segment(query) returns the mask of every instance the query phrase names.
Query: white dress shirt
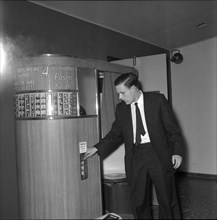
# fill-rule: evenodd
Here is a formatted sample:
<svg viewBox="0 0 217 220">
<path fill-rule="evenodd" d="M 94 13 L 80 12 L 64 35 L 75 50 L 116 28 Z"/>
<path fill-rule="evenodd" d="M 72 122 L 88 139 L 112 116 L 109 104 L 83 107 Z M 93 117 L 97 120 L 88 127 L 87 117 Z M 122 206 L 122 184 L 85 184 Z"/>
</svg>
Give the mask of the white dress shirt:
<svg viewBox="0 0 217 220">
<path fill-rule="evenodd" d="M 142 134 L 141 137 L 141 143 L 149 143 L 150 141 L 150 139 L 146 123 L 144 108 L 144 101 L 143 94 L 140 90 L 140 94 L 141 94 L 138 100 L 137 101 L 140 112 L 141 113 L 142 121 L 145 131 L 146 132 L 144 136 Z M 135 106 L 135 102 L 131 103 L 131 111 L 133 127 L 133 132 L 134 144 L 136 141 L 136 117 Z"/>
</svg>

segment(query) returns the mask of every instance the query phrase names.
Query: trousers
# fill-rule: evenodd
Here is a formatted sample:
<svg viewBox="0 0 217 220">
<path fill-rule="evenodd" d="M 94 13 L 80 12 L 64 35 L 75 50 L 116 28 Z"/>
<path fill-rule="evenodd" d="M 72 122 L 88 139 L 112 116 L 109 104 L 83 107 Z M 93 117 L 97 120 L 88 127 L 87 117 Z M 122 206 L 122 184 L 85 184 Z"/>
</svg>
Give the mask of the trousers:
<svg viewBox="0 0 217 220">
<path fill-rule="evenodd" d="M 167 171 L 163 168 L 157 155 L 151 143 L 143 144 L 134 147 L 134 152 L 132 162 L 132 175 L 130 183 L 131 193 L 131 199 L 133 212 L 135 219 L 152 219 L 151 204 L 151 194 L 152 190 L 151 187 L 151 182 L 155 186 L 156 194 L 159 206 L 159 219 L 181 219 L 181 214 L 176 192 L 174 175 Z"/>
</svg>

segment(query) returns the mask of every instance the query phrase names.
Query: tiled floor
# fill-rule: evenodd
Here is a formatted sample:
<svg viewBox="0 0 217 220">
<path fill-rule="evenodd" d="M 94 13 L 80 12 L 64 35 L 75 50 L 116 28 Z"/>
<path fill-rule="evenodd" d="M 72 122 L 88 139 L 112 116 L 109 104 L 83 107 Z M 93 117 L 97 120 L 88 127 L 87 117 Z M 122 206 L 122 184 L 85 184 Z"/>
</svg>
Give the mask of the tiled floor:
<svg viewBox="0 0 217 220">
<path fill-rule="evenodd" d="M 180 204 L 182 212 L 182 219 L 217 219 L 217 179 L 209 178 L 202 178 L 198 176 L 187 175 L 182 173 L 177 173 L 176 176 L 177 190 L 180 201 Z M 153 219 L 158 219 L 158 206 L 153 206 Z M 128 214 L 119 214 L 124 219 L 133 219 L 132 215 Z"/>
<path fill-rule="evenodd" d="M 178 192 L 180 200 L 180 204 L 183 216 L 183 219 L 217 219 L 217 180 L 205 177 L 203 178 L 199 176 L 193 176 L 182 174 L 178 174 L 180 175 L 176 175 L 176 179 Z"/>
</svg>

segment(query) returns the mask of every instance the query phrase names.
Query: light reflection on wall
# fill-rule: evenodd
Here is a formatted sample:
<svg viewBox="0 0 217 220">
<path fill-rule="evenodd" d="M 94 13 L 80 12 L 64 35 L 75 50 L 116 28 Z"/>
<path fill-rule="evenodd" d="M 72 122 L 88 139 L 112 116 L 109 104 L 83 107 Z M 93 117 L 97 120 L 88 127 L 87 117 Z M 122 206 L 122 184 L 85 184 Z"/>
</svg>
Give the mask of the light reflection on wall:
<svg viewBox="0 0 217 220">
<path fill-rule="evenodd" d="M 16 48 L 14 44 L 10 38 L 6 37 L 2 37 L 1 39 L 0 37 L 0 73 L 1 75 L 5 75 L 8 71 L 8 67 L 9 67 L 11 63 L 12 65 L 14 60 L 15 62 L 15 54 Z"/>
<path fill-rule="evenodd" d="M 0 74 L 5 73 L 7 72 L 6 68 L 9 67 L 14 64 L 14 62 L 18 61 L 23 58 L 30 56 L 35 56 L 39 54 L 43 54 L 43 48 L 46 48 L 44 42 L 34 37 L 28 36 L 24 36 L 20 34 L 15 37 L 11 37 L 3 35 L 4 36 L 0 36 L 0 50 L 1 55 L 0 60 Z"/>
<path fill-rule="evenodd" d="M 0 74 L 3 74 L 6 64 L 6 53 L 4 47 L 3 42 L 0 42 Z"/>
</svg>

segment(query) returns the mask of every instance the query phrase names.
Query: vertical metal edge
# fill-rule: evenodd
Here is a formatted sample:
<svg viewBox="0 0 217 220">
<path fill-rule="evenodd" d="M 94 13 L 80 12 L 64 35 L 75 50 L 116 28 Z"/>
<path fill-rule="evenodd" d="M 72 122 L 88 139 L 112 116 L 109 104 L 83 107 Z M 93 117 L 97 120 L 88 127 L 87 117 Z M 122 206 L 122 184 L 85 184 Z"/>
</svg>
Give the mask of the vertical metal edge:
<svg viewBox="0 0 217 220">
<path fill-rule="evenodd" d="M 101 126 L 101 112 L 100 103 L 99 88 L 98 82 L 99 76 L 99 71 L 95 70 L 96 87 L 96 112 L 98 121 L 97 125 L 98 123 L 98 131 L 99 141 L 102 137 Z"/>
<path fill-rule="evenodd" d="M 78 80 L 78 67 L 75 67 L 75 73 L 76 77 L 75 78 L 76 82 L 77 96 L 77 116 L 80 116 L 80 104 L 79 95 Z"/>
<path fill-rule="evenodd" d="M 99 86 L 99 82 L 98 84 L 99 78 L 99 70 L 97 70 L 95 69 L 96 88 L 96 95 L 97 113 L 96 111 L 97 117 L 97 123 L 98 127 L 97 129 L 98 141 L 100 141 L 102 137 L 101 124 L 101 112 L 100 103 Z M 100 182 L 101 200 L 100 202 L 101 206 L 101 214 L 102 214 L 104 209 L 103 200 L 103 186 L 102 182 L 103 174 L 103 164 L 101 159 L 99 156 L 99 170 L 100 178 Z"/>
<path fill-rule="evenodd" d="M 170 56 L 170 51 L 167 51 L 166 54 L 166 66 L 167 70 L 166 68 L 167 76 L 167 86 L 168 100 L 171 106 L 172 106 L 172 87 L 171 72 L 171 65 L 170 58 L 171 54 Z"/>
</svg>

